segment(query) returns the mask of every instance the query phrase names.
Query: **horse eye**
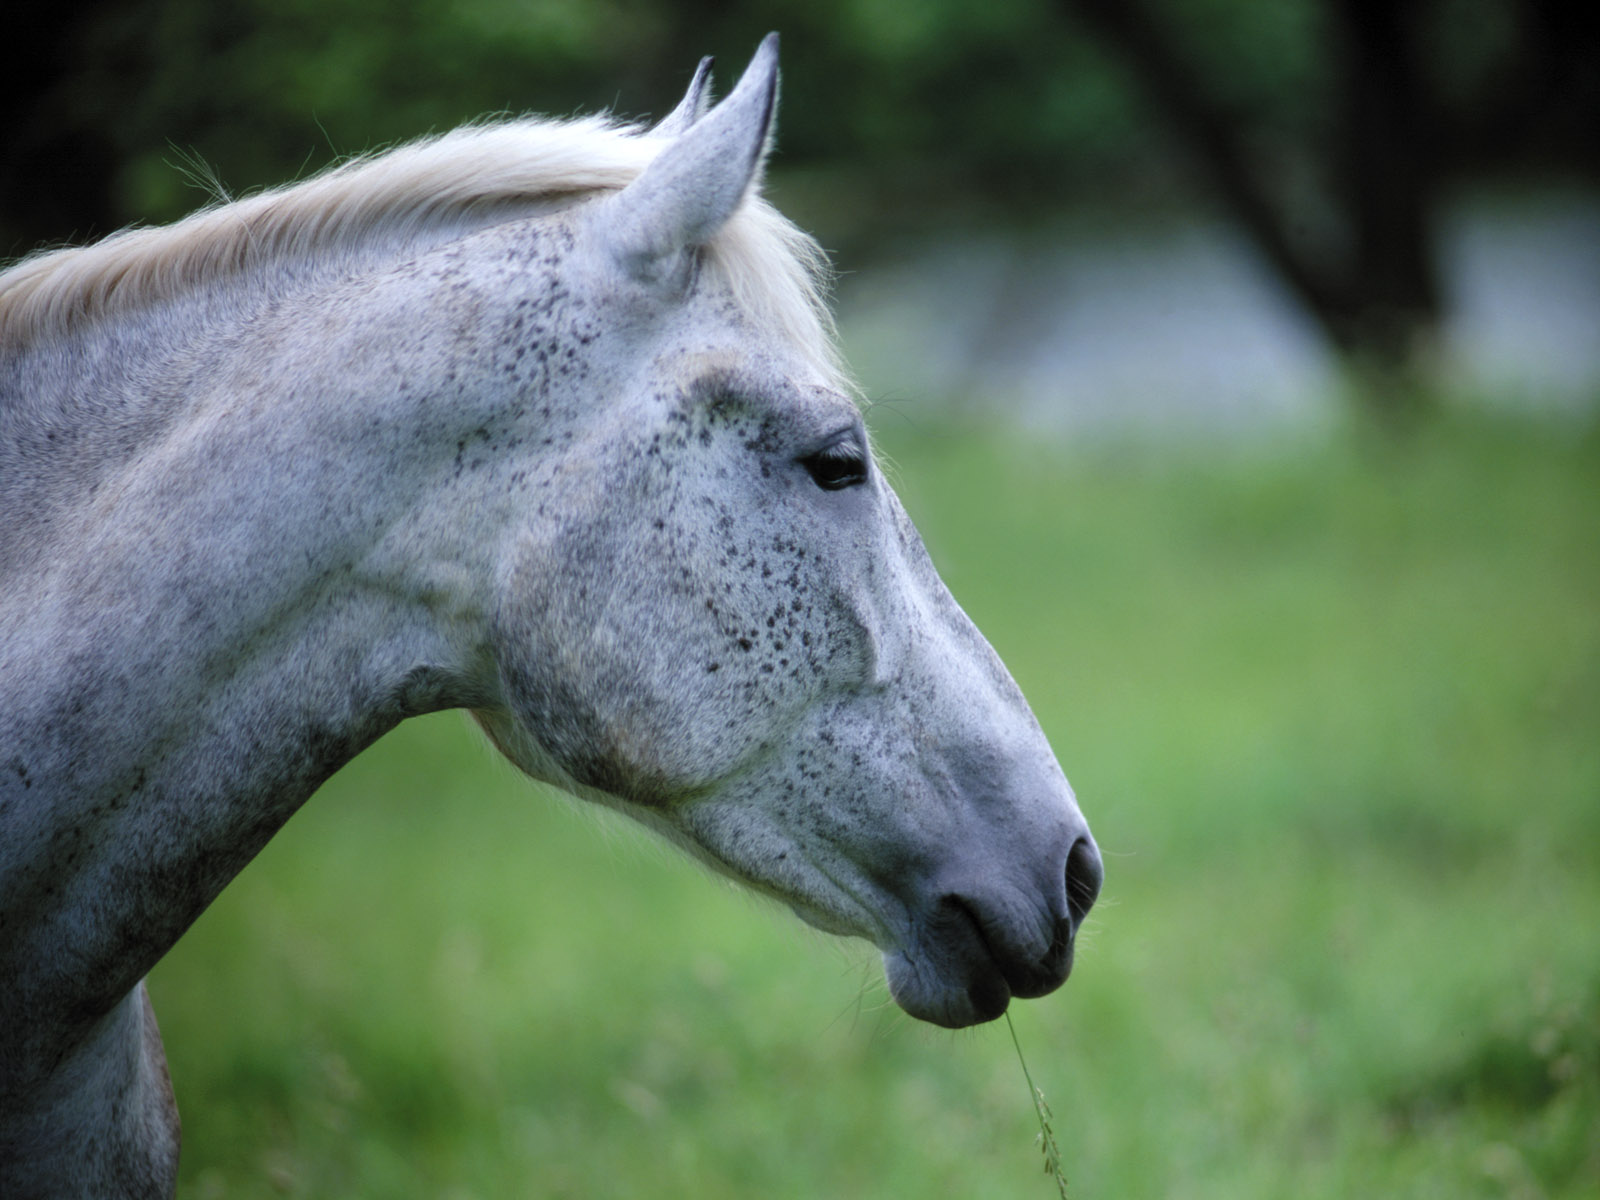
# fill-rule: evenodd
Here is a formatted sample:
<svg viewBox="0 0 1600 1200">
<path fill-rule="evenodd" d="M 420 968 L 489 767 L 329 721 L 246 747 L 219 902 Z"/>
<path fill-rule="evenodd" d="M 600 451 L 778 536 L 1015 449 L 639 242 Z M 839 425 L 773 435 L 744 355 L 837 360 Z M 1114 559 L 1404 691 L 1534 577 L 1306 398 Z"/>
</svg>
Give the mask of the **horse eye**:
<svg viewBox="0 0 1600 1200">
<path fill-rule="evenodd" d="M 865 483 L 868 476 L 868 468 L 865 456 L 853 439 L 843 439 L 799 460 L 820 488 L 830 491 L 836 491 Z"/>
</svg>

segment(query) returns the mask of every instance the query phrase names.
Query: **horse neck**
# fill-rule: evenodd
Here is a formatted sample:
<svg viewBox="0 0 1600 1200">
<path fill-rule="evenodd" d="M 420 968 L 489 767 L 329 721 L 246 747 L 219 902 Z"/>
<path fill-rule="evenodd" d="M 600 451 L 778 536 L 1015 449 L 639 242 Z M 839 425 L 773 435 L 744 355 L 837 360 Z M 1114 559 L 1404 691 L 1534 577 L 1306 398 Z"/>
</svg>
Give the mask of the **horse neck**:
<svg viewBox="0 0 1600 1200">
<path fill-rule="evenodd" d="M 231 386 L 240 397 L 271 391 L 270 380 L 228 379 L 225 372 L 239 368 L 283 323 L 282 314 L 311 297 L 337 291 L 340 282 L 371 276 L 398 262 L 412 261 L 437 245 L 459 239 L 465 229 L 440 226 L 403 234 L 374 233 L 300 257 L 287 253 L 138 304 L 109 303 L 55 329 L 9 346 L 0 340 L 0 508 L 36 526 L 97 489 L 198 409 L 207 397 Z M 16 524 L 0 533 L 0 575 L 6 570 L 8 550 L 26 544 L 26 536 Z"/>
<path fill-rule="evenodd" d="M 78 496 L 40 488 L 48 520 L 0 534 L 13 550 L 0 587 L 0 904 L 0 1052 L 18 1081 L 118 1002 L 322 780 L 407 714 L 445 707 L 486 705 L 495 684 L 486 648 L 492 557 L 510 489 L 490 486 L 495 465 L 467 479 L 451 464 L 484 428 L 459 371 L 463 346 L 444 354 L 436 342 L 465 324 L 439 296 L 438 266 L 398 268 L 378 286 L 370 272 L 301 293 L 292 304 L 256 309 L 249 323 L 190 314 L 129 366 L 129 375 L 165 395 L 128 419 L 131 449 L 98 465 L 95 488 Z M 73 1013 L 69 1028 L 41 1025 L 37 1014 Z M 116 411 L 116 392 L 76 411 Z M 77 435 L 89 446 L 115 440 L 104 431 Z M 58 418 L 74 410 L 45 393 Z"/>
<path fill-rule="evenodd" d="M 49 536 L 47 528 L 64 513 L 95 494 L 163 434 L 193 388 L 185 370 L 191 358 L 212 342 L 202 306 L 187 298 L 156 313 L 142 312 L 84 324 L 21 348 L 0 348 L 0 509 L 19 518 L 0 531 L 0 576 L 23 564 Z"/>
</svg>

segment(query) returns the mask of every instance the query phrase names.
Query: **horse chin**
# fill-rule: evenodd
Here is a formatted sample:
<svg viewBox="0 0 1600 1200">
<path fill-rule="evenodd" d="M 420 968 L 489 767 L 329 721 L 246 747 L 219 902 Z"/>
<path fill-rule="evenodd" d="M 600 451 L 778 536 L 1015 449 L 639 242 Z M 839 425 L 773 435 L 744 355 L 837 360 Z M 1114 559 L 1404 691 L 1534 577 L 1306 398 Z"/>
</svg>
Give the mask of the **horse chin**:
<svg viewBox="0 0 1600 1200">
<path fill-rule="evenodd" d="M 885 972 L 892 998 L 910 1016 L 945 1028 L 958 1029 L 995 1020 L 1005 1013 L 1012 996 L 1012 990 L 999 970 L 992 963 L 956 971 L 948 970 L 954 964 L 940 964 L 947 969 L 938 969 L 901 949 L 884 954 Z"/>
</svg>

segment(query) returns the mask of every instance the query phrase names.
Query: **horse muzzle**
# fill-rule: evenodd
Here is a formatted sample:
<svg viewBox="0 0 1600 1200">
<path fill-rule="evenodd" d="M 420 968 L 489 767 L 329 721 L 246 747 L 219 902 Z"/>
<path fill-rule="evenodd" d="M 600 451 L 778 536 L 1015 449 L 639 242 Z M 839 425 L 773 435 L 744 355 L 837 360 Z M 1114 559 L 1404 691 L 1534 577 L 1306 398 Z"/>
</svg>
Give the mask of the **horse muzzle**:
<svg viewBox="0 0 1600 1200">
<path fill-rule="evenodd" d="M 1103 871 L 1099 850 L 1086 831 L 1072 840 L 1053 883 L 1042 895 L 1007 885 L 993 870 L 965 878 L 945 874 L 943 885 L 929 888 L 925 901 L 912 907 L 909 935 L 902 946 L 884 953 L 885 970 L 892 997 L 909 1015 L 948 1028 L 960 1028 L 996 1019 L 1005 1012 L 1012 997 L 1033 998 L 1046 995 L 1063 984 L 1071 972 L 1077 933 L 1100 891 Z"/>
</svg>

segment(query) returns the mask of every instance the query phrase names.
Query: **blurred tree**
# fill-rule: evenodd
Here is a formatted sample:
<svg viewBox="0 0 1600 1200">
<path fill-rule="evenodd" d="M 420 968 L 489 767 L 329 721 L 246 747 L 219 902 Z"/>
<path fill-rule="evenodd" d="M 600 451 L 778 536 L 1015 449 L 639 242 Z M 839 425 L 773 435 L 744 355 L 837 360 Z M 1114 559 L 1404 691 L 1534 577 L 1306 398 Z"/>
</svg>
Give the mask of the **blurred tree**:
<svg viewBox="0 0 1600 1200">
<path fill-rule="evenodd" d="M 1435 245 L 1440 196 L 1450 176 L 1467 164 L 1525 145 L 1554 144 L 1558 154 L 1587 144 L 1590 167 L 1599 144 L 1596 25 L 1568 0 L 1519 0 L 1507 6 L 1420 0 L 1322 0 L 1313 25 L 1323 33 L 1320 78 L 1302 78 L 1297 86 L 1320 88 L 1319 120 L 1296 139 L 1297 165 L 1312 176 L 1327 222 L 1320 227 L 1274 183 L 1271 165 L 1252 145 L 1252 135 L 1271 114 L 1230 103 L 1226 63 L 1203 70 L 1195 50 L 1210 40 L 1191 25 L 1209 6 L 1212 15 L 1239 15 L 1236 5 L 1125 0 L 1061 0 L 1063 7 L 1112 46 L 1205 173 L 1216 191 L 1344 355 L 1380 384 L 1361 391 L 1383 409 L 1418 401 L 1442 315 Z M 1502 19 L 1492 61 L 1473 72 L 1458 69 L 1482 46 L 1468 46 L 1451 23 L 1488 14 Z"/>
</svg>

